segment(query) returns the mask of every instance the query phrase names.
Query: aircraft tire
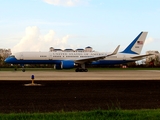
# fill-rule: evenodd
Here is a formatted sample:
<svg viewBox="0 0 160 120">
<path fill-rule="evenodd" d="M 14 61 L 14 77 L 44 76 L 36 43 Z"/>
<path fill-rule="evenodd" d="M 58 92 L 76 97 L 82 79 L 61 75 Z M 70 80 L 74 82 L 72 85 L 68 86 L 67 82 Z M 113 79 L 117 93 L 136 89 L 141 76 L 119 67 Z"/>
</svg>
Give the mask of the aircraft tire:
<svg viewBox="0 0 160 120">
<path fill-rule="evenodd" d="M 88 72 L 88 69 L 80 69 L 78 68 L 74 71 L 77 72 Z"/>
<path fill-rule="evenodd" d="M 75 71 L 75 72 L 79 72 L 79 71 L 78 67 Z"/>
</svg>

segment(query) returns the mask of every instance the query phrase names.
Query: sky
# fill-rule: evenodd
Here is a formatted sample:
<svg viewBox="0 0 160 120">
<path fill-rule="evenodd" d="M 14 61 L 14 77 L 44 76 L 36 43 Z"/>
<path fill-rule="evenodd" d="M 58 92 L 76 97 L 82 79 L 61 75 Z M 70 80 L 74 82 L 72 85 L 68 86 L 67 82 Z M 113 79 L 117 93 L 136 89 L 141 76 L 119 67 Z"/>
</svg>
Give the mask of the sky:
<svg viewBox="0 0 160 120">
<path fill-rule="evenodd" d="M 127 47 L 138 34 L 142 31 L 147 31 L 148 33 L 145 44 L 142 50 L 143 55 L 150 50 L 156 50 L 160 52 L 160 0 L 0 0 L 0 48 L 5 49 L 11 49 L 12 53 L 23 51 L 49 51 L 50 47 L 63 49 L 70 48 L 75 49 L 80 48 L 84 48 L 90 45 L 95 51 L 106 52 L 112 52 L 120 44 L 120 51 Z"/>
</svg>

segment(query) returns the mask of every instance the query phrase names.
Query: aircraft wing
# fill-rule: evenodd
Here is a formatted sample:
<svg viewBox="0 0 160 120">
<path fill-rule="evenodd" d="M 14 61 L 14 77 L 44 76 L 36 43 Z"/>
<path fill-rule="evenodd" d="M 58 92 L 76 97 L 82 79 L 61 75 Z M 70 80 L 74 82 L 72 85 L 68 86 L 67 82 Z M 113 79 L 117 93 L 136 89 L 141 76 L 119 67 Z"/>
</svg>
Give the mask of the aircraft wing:
<svg viewBox="0 0 160 120">
<path fill-rule="evenodd" d="M 82 63 L 89 62 L 96 61 L 100 59 L 104 59 L 106 57 L 111 56 L 117 54 L 117 53 L 119 49 L 120 45 L 118 45 L 118 46 L 114 51 L 113 53 L 103 56 L 105 55 L 102 56 L 92 57 L 87 58 L 83 58 L 75 60 L 75 63 Z"/>
<path fill-rule="evenodd" d="M 143 58 L 148 56 L 155 55 L 153 54 L 145 54 L 147 55 L 142 55 L 131 57 L 133 59 Z"/>
</svg>

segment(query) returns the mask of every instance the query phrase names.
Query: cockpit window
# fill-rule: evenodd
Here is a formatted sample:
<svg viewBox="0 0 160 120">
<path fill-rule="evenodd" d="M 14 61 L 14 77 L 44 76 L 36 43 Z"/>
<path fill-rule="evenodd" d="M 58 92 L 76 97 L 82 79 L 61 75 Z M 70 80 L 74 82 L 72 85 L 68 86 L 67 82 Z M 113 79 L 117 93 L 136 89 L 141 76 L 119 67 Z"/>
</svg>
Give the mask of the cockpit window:
<svg viewBox="0 0 160 120">
<path fill-rule="evenodd" d="M 8 56 L 10 57 L 14 57 L 15 59 L 15 56 L 13 55 Z"/>
</svg>

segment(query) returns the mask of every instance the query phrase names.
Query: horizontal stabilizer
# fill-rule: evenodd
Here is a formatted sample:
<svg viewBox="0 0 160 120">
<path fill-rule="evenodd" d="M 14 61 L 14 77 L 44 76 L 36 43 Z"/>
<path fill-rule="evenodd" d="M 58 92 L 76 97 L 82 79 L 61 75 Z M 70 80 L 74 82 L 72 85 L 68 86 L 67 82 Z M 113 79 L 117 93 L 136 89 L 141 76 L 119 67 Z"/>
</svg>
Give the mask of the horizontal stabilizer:
<svg viewBox="0 0 160 120">
<path fill-rule="evenodd" d="M 132 57 L 131 58 L 133 59 L 137 59 L 142 58 L 153 55 L 155 54 L 147 54 L 145 55 L 140 55 Z"/>
</svg>

